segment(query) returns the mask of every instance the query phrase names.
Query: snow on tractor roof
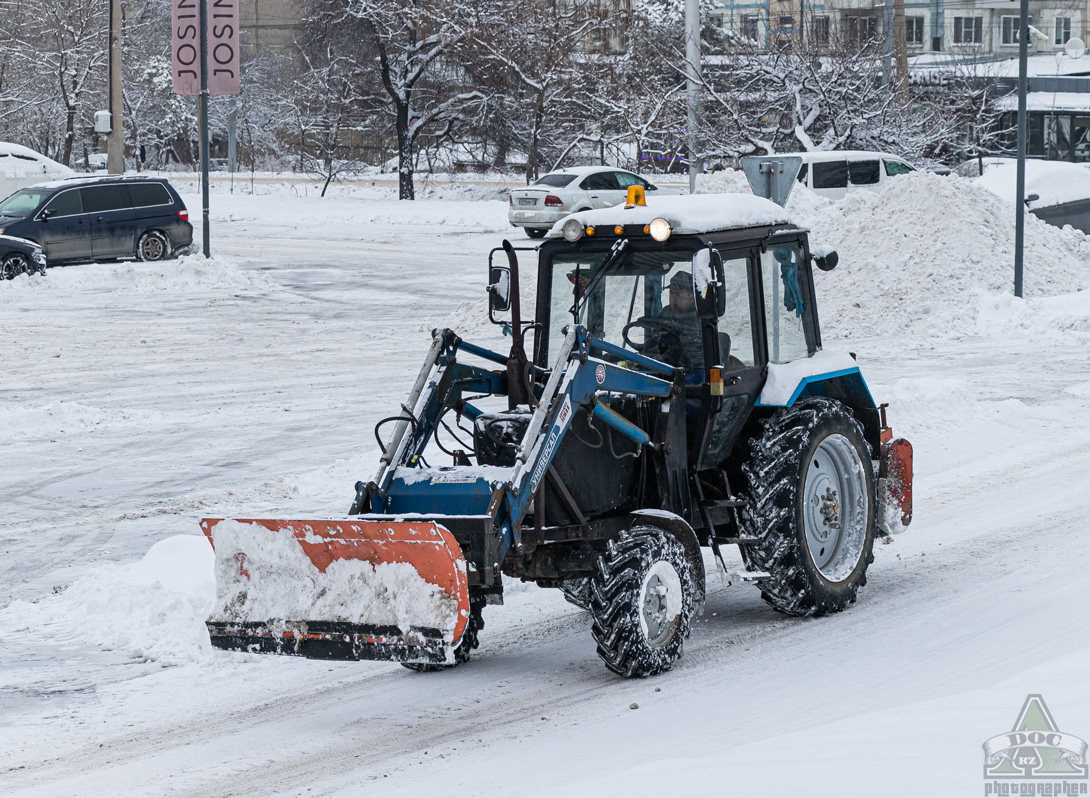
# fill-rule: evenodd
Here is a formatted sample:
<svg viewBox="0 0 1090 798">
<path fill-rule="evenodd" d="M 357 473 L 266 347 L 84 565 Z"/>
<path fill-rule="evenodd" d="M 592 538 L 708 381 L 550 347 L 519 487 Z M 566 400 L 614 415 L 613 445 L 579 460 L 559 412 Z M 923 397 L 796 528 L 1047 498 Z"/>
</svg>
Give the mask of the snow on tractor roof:
<svg viewBox="0 0 1090 798">
<path fill-rule="evenodd" d="M 674 234 L 706 233 L 737 228 L 791 224 L 791 217 L 785 209 L 767 199 L 744 194 L 701 194 L 679 196 L 647 197 L 646 205 L 630 207 L 624 205 L 575 213 L 555 223 L 549 233 L 549 237 L 560 237 L 564 221 L 575 218 L 585 226 L 645 225 L 657 218 L 665 218 L 670 224 Z"/>
</svg>

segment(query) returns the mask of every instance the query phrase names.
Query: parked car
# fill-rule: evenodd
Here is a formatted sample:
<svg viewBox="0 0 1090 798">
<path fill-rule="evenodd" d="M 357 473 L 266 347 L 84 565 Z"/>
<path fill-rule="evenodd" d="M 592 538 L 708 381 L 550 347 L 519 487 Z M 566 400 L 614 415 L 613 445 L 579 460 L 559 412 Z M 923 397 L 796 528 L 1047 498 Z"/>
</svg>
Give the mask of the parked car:
<svg viewBox="0 0 1090 798">
<path fill-rule="evenodd" d="M 891 177 L 912 172 L 917 170 L 900 157 L 886 153 L 866 151 L 823 151 L 813 152 L 781 153 L 776 155 L 801 157 L 803 161 L 797 179 L 820 195 L 834 200 L 841 199 L 853 190 L 877 190 Z"/>
<path fill-rule="evenodd" d="M 0 142 L 0 197 L 5 197 L 23 187 L 49 180 L 58 180 L 73 176 L 75 171 L 29 148 L 9 142 Z"/>
<path fill-rule="evenodd" d="M 101 177 L 80 177 L 23 188 L 0 203 L 0 234 L 14 235 L 34 242 L 42 247 L 50 265 L 71 262 L 111 260 L 124 257 L 136 257 L 142 260 L 155 261 L 175 256 L 179 250 L 191 246 L 193 234 L 186 207 L 177 192 L 164 178 L 105 176 Z"/>
<path fill-rule="evenodd" d="M 509 199 L 509 221 L 513 226 L 522 227 L 530 238 L 543 238 L 555 222 L 575 212 L 619 205 L 626 200 L 628 186 L 641 185 L 647 191 L 662 194 L 678 194 L 682 192 L 660 189 L 636 173 L 612 167 L 595 166 L 569 168 L 548 173 L 526 188 L 512 190 Z"/>
<path fill-rule="evenodd" d="M 36 272 L 44 275 L 46 271 L 46 258 L 41 247 L 31 241 L 7 235 L 0 235 L 0 279 L 10 280 L 24 273 L 32 274 Z"/>
</svg>

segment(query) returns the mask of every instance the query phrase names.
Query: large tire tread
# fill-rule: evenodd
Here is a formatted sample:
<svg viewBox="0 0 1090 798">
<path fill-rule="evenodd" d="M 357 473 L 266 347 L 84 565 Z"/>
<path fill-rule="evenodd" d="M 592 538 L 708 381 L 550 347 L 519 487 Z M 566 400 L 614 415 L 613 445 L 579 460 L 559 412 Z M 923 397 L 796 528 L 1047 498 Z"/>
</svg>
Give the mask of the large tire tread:
<svg viewBox="0 0 1090 798">
<path fill-rule="evenodd" d="M 828 399 L 803 399 L 790 408 L 776 413 L 764 422 L 763 434 L 750 442 L 750 458 L 742 466 L 747 503 L 742 513 L 745 536 L 756 540 L 744 546 L 745 561 L 752 570 L 768 572 L 769 578 L 760 582 L 762 598 L 776 610 L 790 616 L 820 616 L 841 611 L 856 599 L 858 589 L 866 584 L 866 568 L 873 560 L 875 497 L 873 475 L 864 481 L 871 496 L 861 561 L 842 583 L 831 583 L 818 573 L 805 546 L 799 505 L 804 463 L 815 440 L 823 430 L 833 429 L 851 439 L 863 450 L 864 467 L 870 470 L 870 459 L 861 425 L 842 404 Z"/>
</svg>

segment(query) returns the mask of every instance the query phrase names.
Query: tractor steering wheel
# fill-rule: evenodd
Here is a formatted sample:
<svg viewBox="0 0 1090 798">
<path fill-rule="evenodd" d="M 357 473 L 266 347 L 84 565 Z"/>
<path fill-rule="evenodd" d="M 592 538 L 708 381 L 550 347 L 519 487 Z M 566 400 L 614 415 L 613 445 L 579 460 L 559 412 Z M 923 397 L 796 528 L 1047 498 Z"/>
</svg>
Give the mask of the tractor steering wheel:
<svg viewBox="0 0 1090 798">
<path fill-rule="evenodd" d="M 670 352 L 680 346 L 680 339 L 677 332 L 677 324 L 671 320 L 655 318 L 650 316 L 644 316 L 627 324 L 622 331 L 622 337 L 625 344 L 638 353 L 653 352 L 663 357 L 668 357 Z M 643 343 L 638 343 L 630 339 L 629 332 L 632 328 L 641 328 L 645 330 L 645 339 Z"/>
</svg>

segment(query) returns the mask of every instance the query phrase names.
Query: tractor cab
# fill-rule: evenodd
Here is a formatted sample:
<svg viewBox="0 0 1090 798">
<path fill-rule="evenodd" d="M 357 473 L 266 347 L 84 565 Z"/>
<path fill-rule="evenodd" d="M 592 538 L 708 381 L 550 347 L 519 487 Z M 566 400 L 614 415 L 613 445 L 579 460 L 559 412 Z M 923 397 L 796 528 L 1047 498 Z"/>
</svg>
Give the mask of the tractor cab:
<svg viewBox="0 0 1090 798">
<path fill-rule="evenodd" d="M 821 347 L 806 231 L 792 225 L 781 207 L 757 197 L 711 195 L 663 198 L 651 209 L 641 204 L 576 214 L 557 226 L 540 250 L 536 315 L 538 334 L 532 360 L 541 369 L 548 369 L 569 325 L 582 325 L 593 337 L 684 370 L 684 388 L 690 465 L 702 469 L 722 462 L 759 396 L 768 363 L 782 364 L 811 356 Z M 641 366 L 616 355 L 612 358 L 639 372 Z"/>
</svg>

